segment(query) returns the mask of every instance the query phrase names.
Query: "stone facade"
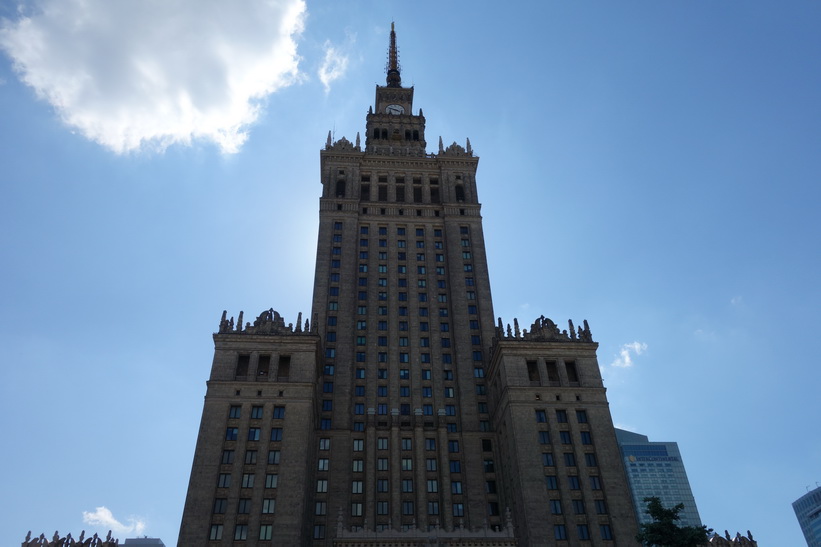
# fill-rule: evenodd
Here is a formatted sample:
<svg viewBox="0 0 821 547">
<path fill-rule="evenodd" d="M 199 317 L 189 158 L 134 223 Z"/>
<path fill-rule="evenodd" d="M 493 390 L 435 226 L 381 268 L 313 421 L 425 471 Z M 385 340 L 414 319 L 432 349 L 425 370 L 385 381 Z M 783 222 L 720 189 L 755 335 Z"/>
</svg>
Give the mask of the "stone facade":
<svg viewBox="0 0 821 547">
<path fill-rule="evenodd" d="M 529 332 L 503 331 L 495 325 L 476 179 L 478 160 L 469 144 L 439 144 L 438 154 L 426 152 L 425 116 L 413 110 L 413 88 L 402 87 L 393 29 L 386 86 L 377 86 L 374 106 L 367 115 L 365 141 L 329 138 L 320 154 L 322 192 L 311 321 L 288 326 L 273 309 L 262 313 L 253 324 L 221 318 L 180 535 L 179 546 L 224 545 L 473 545 L 477 546 L 634 545 L 637 530 L 589 327 L 561 331 L 548 319 L 538 318 Z"/>
</svg>

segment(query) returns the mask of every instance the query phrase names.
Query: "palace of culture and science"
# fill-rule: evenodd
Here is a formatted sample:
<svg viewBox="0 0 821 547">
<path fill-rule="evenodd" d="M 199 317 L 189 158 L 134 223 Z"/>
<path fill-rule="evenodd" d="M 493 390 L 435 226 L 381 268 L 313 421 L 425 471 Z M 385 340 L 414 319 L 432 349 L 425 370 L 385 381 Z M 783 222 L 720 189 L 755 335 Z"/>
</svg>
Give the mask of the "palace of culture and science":
<svg viewBox="0 0 821 547">
<path fill-rule="evenodd" d="M 395 32 L 391 29 L 386 86 L 376 86 L 375 103 L 367 112 L 364 142 L 330 138 L 320 153 L 322 187 L 312 313 L 289 324 L 273 308 L 247 318 L 223 315 L 214 338 L 215 349 L 178 543 L 182 547 L 242 545 L 255 546 L 613 546 L 636 545 L 637 524 L 596 356 L 597 345 L 586 322 L 558 324 L 543 316 L 528 324 L 505 325 L 494 317 L 476 178 L 478 162 L 469 142 L 426 151 L 425 116 L 413 104 L 414 87 L 402 87 Z"/>
</svg>

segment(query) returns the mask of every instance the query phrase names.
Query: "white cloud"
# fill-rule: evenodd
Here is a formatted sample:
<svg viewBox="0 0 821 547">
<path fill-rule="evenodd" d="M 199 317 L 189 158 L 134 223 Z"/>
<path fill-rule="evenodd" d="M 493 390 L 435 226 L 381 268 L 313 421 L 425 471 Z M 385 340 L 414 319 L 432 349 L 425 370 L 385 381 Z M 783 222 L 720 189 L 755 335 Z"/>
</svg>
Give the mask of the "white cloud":
<svg viewBox="0 0 821 547">
<path fill-rule="evenodd" d="M 338 47 L 332 45 L 330 41 L 326 41 L 324 45 L 325 55 L 322 63 L 318 70 L 318 76 L 324 87 L 327 94 L 330 90 L 330 84 L 344 75 L 348 65 L 348 56 L 341 51 Z"/>
<path fill-rule="evenodd" d="M 647 343 L 635 342 L 623 344 L 618 355 L 610 365 L 614 367 L 625 368 L 633 366 L 633 355 L 637 356 L 643 354 L 647 349 Z"/>
<path fill-rule="evenodd" d="M 127 534 L 137 536 L 141 535 L 145 528 L 145 523 L 142 519 L 130 517 L 128 519 L 128 525 L 123 524 L 116 519 L 108 508 L 101 506 L 96 508 L 94 512 L 83 512 L 83 522 L 92 526 L 111 531 L 117 534 Z"/>
<path fill-rule="evenodd" d="M 734 296 L 730 301 L 731 305 L 736 306 L 741 304 L 742 302 L 742 297 L 740 296 Z"/>
<path fill-rule="evenodd" d="M 299 78 L 296 38 L 303 29 L 304 0 L 274 0 L 236 3 L 219 0 L 39 0 L 38 5 L 15 21 L 4 21 L 0 27 L 0 46 L 12 59 L 21 80 L 52 105 L 63 121 L 90 139 L 118 153 L 150 148 L 161 150 L 173 143 L 189 144 L 193 138 L 214 141 L 226 153 L 236 152 L 248 137 L 248 127 L 259 117 L 261 102 L 268 95 L 295 82 Z"/>
</svg>

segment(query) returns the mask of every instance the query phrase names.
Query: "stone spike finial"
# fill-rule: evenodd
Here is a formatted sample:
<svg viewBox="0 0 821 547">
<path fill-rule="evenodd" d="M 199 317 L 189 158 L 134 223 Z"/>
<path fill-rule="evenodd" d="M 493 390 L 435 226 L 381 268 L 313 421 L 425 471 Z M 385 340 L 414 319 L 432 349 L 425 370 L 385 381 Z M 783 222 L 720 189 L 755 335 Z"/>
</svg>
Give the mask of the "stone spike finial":
<svg viewBox="0 0 821 547">
<path fill-rule="evenodd" d="M 360 148 L 360 134 L 358 131 L 356 135 L 355 147 L 358 149 Z"/>
<path fill-rule="evenodd" d="M 332 132 L 329 130 L 326 142 L 326 149 L 331 147 L 332 145 Z"/>
<path fill-rule="evenodd" d="M 517 318 L 514 318 L 514 333 L 516 338 L 519 338 L 521 333 L 520 330 Z"/>
<path fill-rule="evenodd" d="M 576 331 L 573 324 L 572 319 L 569 319 L 568 322 L 569 327 L 568 331 L 570 335 L 570 338 L 574 340 L 576 339 Z"/>
<path fill-rule="evenodd" d="M 441 155 L 444 151 L 443 141 L 441 135 L 439 138 L 439 152 Z"/>
<path fill-rule="evenodd" d="M 499 334 L 500 337 L 502 337 L 504 333 L 503 323 L 501 317 L 499 317 L 498 320 L 497 330 Z"/>
<path fill-rule="evenodd" d="M 243 329 L 243 311 L 240 311 L 238 318 L 237 325 L 237 332 L 241 332 Z"/>
<path fill-rule="evenodd" d="M 296 324 L 296 332 L 301 332 L 302 324 L 302 312 L 299 312 Z"/>
<path fill-rule="evenodd" d="M 472 149 L 469 138 L 466 138 L 466 152 L 470 155 L 472 155 Z"/>
<path fill-rule="evenodd" d="M 507 324 L 507 337 L 512 337 L 512 332 L 511 325 L 509 324 Z"/>
<path fill-rule="evenodd" d="M 311 332 L 310 329 L 309 321 L 306 317 L 305 322 L 304 332 L 309 333 L 307 332 Z"/>
</svg>

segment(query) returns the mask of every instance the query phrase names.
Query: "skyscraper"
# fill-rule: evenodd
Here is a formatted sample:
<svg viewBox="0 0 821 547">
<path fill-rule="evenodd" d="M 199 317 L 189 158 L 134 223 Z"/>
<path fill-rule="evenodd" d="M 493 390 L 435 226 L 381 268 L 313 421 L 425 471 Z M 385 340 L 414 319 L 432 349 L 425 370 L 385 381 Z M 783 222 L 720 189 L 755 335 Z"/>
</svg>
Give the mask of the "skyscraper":
<svg viewBox="0 0 821 547">
<path fill-rule="evenodd" d="M 639 524 L 653 521 L 646 511 L 645 497 L 658 497 L 665 507 L 670 508 L 680 503 L 684 504 L 679 524 L 683 526 L 698 526 L 702 525 L 677 443 L 673 442 L 650 442 L 647 436 L 616 428 L 616 435 L 621 452 Z"/>
<path fill-rule="evenodd" d="M 375 103 L 366 117 L 365 141 L 329 138 L 320 154 L 322 195 L 311 320 L 288 324 L 273 308 L 263 312 L 252 323 L 223 316 L 215 340 L 215 351 L 178 545 L 336 545 L 427 545 L 434 537 L 439 544 L 508 545 L 633 545 L 636 523 L 596 357 L 596 346 L 587 323 L 562 329 L 542 315 L 526 330 L 494 320 L 476 180 L 478 161 L 468 142 L 445 147 L 439 139 L 438 153 L 428 153 L 422 109 L 414 111 L 412 87 L 402 87 L 395 32 L 391 29 L 386 85 L 376 87 Z"/>
<path fill-rule="evenodd" d="M 807 543 L 808 547 L 821 547 L 821 487 L 817 487 L 796 500 L 792 505 Z"/>
</svg>

